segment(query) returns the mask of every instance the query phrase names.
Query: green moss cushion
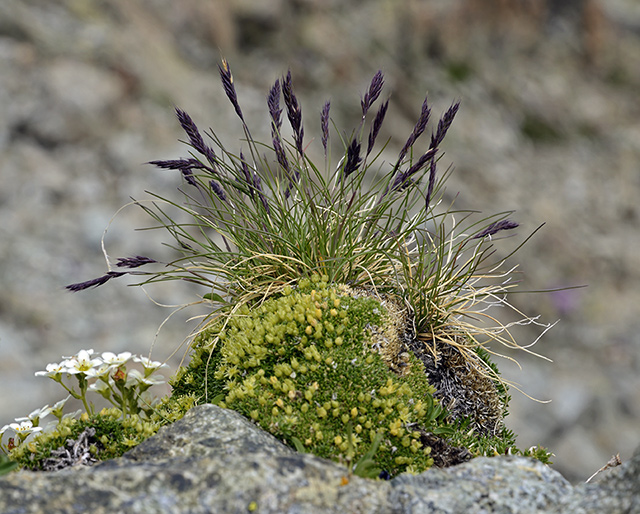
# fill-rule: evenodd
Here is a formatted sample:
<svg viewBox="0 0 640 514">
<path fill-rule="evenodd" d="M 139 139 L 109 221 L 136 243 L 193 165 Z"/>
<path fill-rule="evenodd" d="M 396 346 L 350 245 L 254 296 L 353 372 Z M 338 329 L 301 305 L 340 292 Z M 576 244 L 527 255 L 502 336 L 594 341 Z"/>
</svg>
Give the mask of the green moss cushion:
<svg viewBox="0 0 640 514">
<path fill-rule="evenodd" d="M 394 345 L 385 326 L 393 322 L 382 302 L 369 296 L 358 296 L 345 287 L 330 287 L 319 279 L 315 283 L 303 280 L 297 290 L 286 288 L 283 294 L 249 310 L 246 306 L 236 314 L 211 326 L 195 340 L 192 362 L 173 380 L 174 396 L 196 395 L 201 403 L 212 402 L 237 411 L 249 417 L 266 430 L 289 444 L 319 456 L 347 462 L 357 462 L 371 447 L 378 433 L 382 441 L 374 457 L 375 464 L 393 475 L 406 470 L 419 472 L 431 466 L 430 448 L 421 442 L 421 433 L 437 430 L 445 414 L 432 396 L 434 389 L 429 385 L 422 363 L 409 352 L 395 356 L 397 372 L 391 370 L 387 361 Z"/>
</svg>

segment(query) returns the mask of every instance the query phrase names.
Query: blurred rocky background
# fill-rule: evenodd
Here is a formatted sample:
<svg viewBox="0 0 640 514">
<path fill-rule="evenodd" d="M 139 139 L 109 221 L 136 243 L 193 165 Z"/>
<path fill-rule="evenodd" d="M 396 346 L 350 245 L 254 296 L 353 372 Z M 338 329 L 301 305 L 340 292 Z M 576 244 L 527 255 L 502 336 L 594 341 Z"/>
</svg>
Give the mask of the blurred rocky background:
<svg viewBox="0 0 640 514">
<path fill-rule="evenodd" d="M 172 108 L 186 109 L 203 129 L 211 126 L 235 149 L 241 146 L 238 122 L 221 89 L 216 66 L 222 54 L 230 61 L 243 109 L 256 133 L 268 130 L 265 97 L 269 86 L 290 67 L 309 136 L 318 136 L 321 104 L 331 98 L 335 123 L 346 130 L 357 124 L 360 97 L 376 70 L 383 69 L 391 104 L 381 137 L 390 138 L 390 149 L 399 149 L 410 132 L 427 91 L 437 117 L 457 98 L 463 105 L 445 141 L 445 161 L 456 166 L 446 190 L 457 206 L 490 213 L 512 210 L 521 227 L 517 236 L 499 244 L 505 251 L 518 245 L 541 223 L 547 224 L 509 261 L 521 269 L 522 290 L 539 290 L 587 284 L 586 288 L 511 297 L 521 311 L 559 324 L 533 347 L 554 363 L 514 353 L 524 369 L 499 361 L 505 375 L 533 397 L 552 403 L 536 403 L 514 390 L 508 424 L 519 436 L 519 446 L 544 445 L 556 453 L 554 467 L 574 482 L 583 481 L 617 452 L 626 461 L 640 441 L 640 4 L 634 0 L 274 0 L 2 0 L 0 6 L 0 426 L 63 397 L 63 390 L 34 372 L 82 349 L 147 353 L 153 343 L 153 358 L 165 360 L 197 324 L 188 318 L 202 311 L 180 311 L 170 318 L 155 340 L 156 331 L 172 309 L 159 306 L 196 300 L 198 291 L 177 283 L 146 288 L 156 305 L 141 289 L 126 287 L 126 277 L 95 290 L 72 295 L 63 286 L 96 277 L 106 272 L 99 241 L 114 213 L 132 198 L 145 199 L 145 189 L 171 196 L 181 178 L 143 164 L 148 161 L 188 155 Z M 139 208 L 128 207 L 117 216 L 105 239 L 110 256 L 160 255 L 163 233 L 134 231 L 151 223 Z M 523 326 L 513 332 L 522 345 L 535 340 L 539 332 Z M 184 350 L 170 359 L 175 369 Z"/>
</svg>

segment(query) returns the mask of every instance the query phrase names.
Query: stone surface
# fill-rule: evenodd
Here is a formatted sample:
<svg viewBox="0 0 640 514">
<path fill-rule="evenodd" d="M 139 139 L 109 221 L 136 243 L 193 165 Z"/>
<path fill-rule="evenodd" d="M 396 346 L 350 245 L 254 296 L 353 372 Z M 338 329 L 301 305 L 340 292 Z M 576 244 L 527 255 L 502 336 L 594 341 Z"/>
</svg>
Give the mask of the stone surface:
<svg viewBox="0 0 640 514">
<path fill-rule="evenodd" d="M 45 473 L 19 472 L 0 478 L 0 511 L 6 514 L 91 512 L 96 514 L 119 512 L 169 513 L 252 512 L 280 514 L 289 513 L 449 513 L 609 513 L 638 512 L 640 505 L 640 452 L 629 462 L 611 471 L 597 483 L 573 487 L 559 473 L 532 459 L 511 457 L 479 458 L 465 464 L 445 469 L 432 469 L 419 475 L 401 475 L 389 481 L 375 481 L 347 475 L 346 467 L 306 454 L 296 453 L 237 413 L 210 405 L 193 408 L 182 420 L 167 427 L 122 457 L 92 466 Z"/>
<path fill-rule="evenodd" d="M 431 0 L 427 2 L 336 0 L 203 1 L 141 0 L 93 1 L 1 0 L 0 9 L 0 390 L 0 426 L 64 396 L 64 391 L 32 373 L 84 347 L 102 351 L 148 353 L 158 327 L 170 311 L 153 304 L 141 290 L 123 287 L 127 278 L 82 295 L 67 295 L 62 286 L 99 276 L 106 270 L 99 239 L 114 213 L 132 197 L 142 198 L 146 189 L 170 196 L 180 182 L 177 176 L 141 164 L 150 160 L 185 157 L 189 150 L 177 141 L 185 137 L 173 115 L 173 105 L 189 111 L 201 128 L 214 127 L 237 154 L 241 130 L 219 84 L 216 65 L 222 52 L 234 70 L 238 92 L 254 135 L 269 133 L 265 96 L 270 85 L 290 67 L 301 104 L 310 153 L 320 146 L 318 115 L 324 101 L 330 97 L 337 126 L 347 133 L 359 123 L 359 100 L 375 71 L 382 68 L 391 102 L 379 141 L 390 137 L 389 153 L 396 153 L 412 129 L 426 90 L 436 118 L 456 98 L 463 104 L 446 139 L 441 169 L 455 165 L 446 193 L 459 207 L 490 213 L 515 209 L 514 219 L 523 225 L 516 238 L 498 244 L 512 249 L 543 221 L 547 225 L 510 260 L 524 272 L 522 288 L 535 290 L 581 284 L 589 288 L 511 298 L 519 308 L 546 321 L 562 320 L 535 348 L 554 360 L 553 364 L 511 353 L 524 364 L 524 372 L 498 361 L 507 376 L 535 398 L 554 400 L 550 405 L 533 402 L 514 391 L 507 425 L 520 435 L 519 446 L 544 445 L 556 453 L 554 466 L 572 481 L 583 481 L 617 452 L 628 459 L 638 441 L 640 412 L 640 237 L 639 180 L 640 141 L 640 12 L 638 0 L 536 0 Z M 112 258 L 143 254 L 162 259 L 160 233 L 133 231 L 151 222 L 132 207 L 120 214 L 105 239 Z M 203 312 L 181 311 L 165 325 L 154 348 L 154 358 L 165 359 L 195 326 L 184 321 Z M 201 292 L 177 283 L 147 289 L 157 302 L 172 305 L 194 300 Z M 536 331 L 514 326 L 515 337 L 524 344 L 536 339 Z"/>
</svg>

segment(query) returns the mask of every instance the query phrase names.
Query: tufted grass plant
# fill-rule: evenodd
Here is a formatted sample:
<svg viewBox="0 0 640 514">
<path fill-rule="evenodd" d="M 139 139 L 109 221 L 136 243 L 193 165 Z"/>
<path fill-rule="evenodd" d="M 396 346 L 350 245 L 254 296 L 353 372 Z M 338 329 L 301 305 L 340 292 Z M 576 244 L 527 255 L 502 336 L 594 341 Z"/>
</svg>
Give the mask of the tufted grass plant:
<svg viewBox="0 0 640 514">
<path fill-rule="evenodd" d="M 438 343 L 456 345 L 471 360 L 475 349 L 493 340 L 511 348 L 527 349 L 517 344 L 507 327 L 486 312 L 493 305 L 507 306 L 506 293 L 512 285 L 513 268 L 505 268 L 506 258 L 495 256 L 494 236 L 517 227 L 507 212 L 485 217 L 443 205 L 444 185 L 452 170 L 439 174 L 440 147 L 458 111 L 460 102 L 454 102 L 442 115 L 427 141 L 425 135 L 433 111 L 426 97 L 417 120 L 396 158 L 386 163 L 382 157 L 388 143 L 377 142 L 389 105 L 389 99 L 380 100 L 385 78 L 377 71 L 361 100 L 361 119 L 350 133 L 331 131 L 330 101 L 321 108 L 319 121 L 324 162 L 318 164 L 308 156 L 301 107 L 293 89 L 291 73 L 275 81 L 266 98 L 272 140 L 267 143 L 254 140 L 240 105 L 230 67 L 224 58 L 219 68 L 223 89 L 241 123 L 245 136 L 238 153 L 228 149 L 214 130 L 202 133 L 188 113 L 175 109 L 191 150 L 189 158 L 150 161 L 159 168 L 179 171 L 184 179 L 178 201 L 150 192 L 150 201 L 134 201 L 158 224 L 152 227 L 166 230 L 173 240 L 167 243 L 179 257 L 152 271 L 139 269 L 157 260 L 147 257 L 120 258 L 114 266 L 105 252 L 109 272 L 96 279 L 68 286 L 74 292 L 97 286 L 126 273 L 145 277 L 138 285 L 171 280 L 189 281 L 203 287 L 201 302 L 211 302 L 212 312 L 204 324 L 268 297 L 315 274 L 327 275 L 329 283 L 359 285 L 400 294 L 414 311 L 416 335 L 435 353 Z M 293 133 L 291 140 L 282 137 L 284 111 Z M 537 323 L 536 319 L 523 315 L 520 323 Z M 338 147 L 337 164 L 331 157 Z M 490 366 L 483 370 L 492 376 Z"/>
<path fill-rule="evenodd" d="M 520 244 L 505 257 L 497 253 L 494 243 L 519 225 L 505 212 L 487 216 L 446 204 L 445 185 L 452 168 L 439 172 L 442 143 L 461 105 L 455 101 L 440 117 L 427 138 L 432 111 L 426 96 L 416 121 L 397 154 L 390 159 L 389 142 L 378 139 L 391 101 L 381 98 L 385 76 L 377 71 L 360 101 L 360 116 L 353 131 L 340 131 L 332 124 L 330 101 L 326 101 L 318 115 L 322 159 L 313 158 L 306 141 L 301 106 L 295 94 L 290 72 L 275 81 L 266 98 L 270 141 L 254 140 L 241 107 L 230 67 L 224 58 L 219 68 L 223 89 L 245 134 L 237 150 L 231 150 L 214 130 L 201 131 L 189 114 L 177 107 L 176 114 L 190 148 L 190 157 L 149 162 L 159 168 L 179 172 L 183 179 L 177 199 L 149 191 L 146 200 L 132 200 L 154 220 L 149 228 L 167 231 L 175 258 L 167 263 L 147 256 L 120 258 L 113 265 L 102 243 L 108 270 L 102 277 L 68 286 L 70 291 L 83 291 L 127 274 L 141 278 L 139 285 L 176 280 L 200 285 L 198 302 L 211 307 L 195 331 L 190 365 L 180 369 L 173 382 L 174 396 L 190 403 L 208 401 L 239 410 L 288 443 L 331 458 L 336 455 L 369 468 L 395 472 L 425 469 L 432 463 L 428 448 L 437 443 L 426 431 L 457 427 L 460 433 L 451 439 L 476 455 L 512 451 L 515 437 L 502 424 L 509 398 L 506 386 L 491 358 L 502 355 L 497 346 L 531 352 L 531 345 L 519 345 L 509 331 L 513 325 L 531 324 L 550 329 L 508 304 L 507 293 L 515 286 L 515 267 L 506 264 Z M 405 332 L 410 341 L 403 343 L 415 369 L 422 369 L 421 397 L 431 402 L 422 419 L 407 421 L 405 400 L 393 399 L 397 408 L 387 406 L 392 425 L 380 429 L 406 431 L 400 446 L 420 456 L 420 462 L 407 455 L 397 462 L 390 453 L 394 442 L 379 439 L 375 430 L 368 430 L 365 445 L 352 434 L 356 426 L 347 411 L 340 413 L 341 428 L 329 441 L 315 439 L 322 426 L 310 418 L 307 424 L 281 406 L 288 400 L 276 396 L 280 376 L 303 357 L 288 354 L 303 351 L 310 328 L 275 338 L 292 346 L 271 354 L 257 343 L 229 342 L 228 333 L 272 301 L 280 301 L 319 276 L 326 286 L 347 286 L 371 292 L 371 296 L 400 298 L 410 315 Z M 506 325 L 492 315 L 494 307 L 507 307 L 515 312 L 519 320 Z M 322 410 L 335 409 L 332 396 L 309 408 L 316 417 L 324 418 Z M 161 407 L 176 417 L 183 411 L 168 398 Z M 297 402 L 310 385 L 285 391 Z M 285 112 L 292 136 L 284 137 L 283 119 Z M 341 366 L 339 354 L 324 357 Z M 406 383 L 401 390 L 413 403 Z M 388 368 L 384 379 L 394 381 Z M 311 425 L 315 433 L 304 432 Z"/>
</svg>

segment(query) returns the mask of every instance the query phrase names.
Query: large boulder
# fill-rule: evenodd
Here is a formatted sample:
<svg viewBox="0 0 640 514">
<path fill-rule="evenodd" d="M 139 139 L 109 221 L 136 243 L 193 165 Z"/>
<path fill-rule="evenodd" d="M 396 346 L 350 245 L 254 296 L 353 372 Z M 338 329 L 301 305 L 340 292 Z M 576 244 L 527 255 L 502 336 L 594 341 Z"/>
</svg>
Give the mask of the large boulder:
<svg viewBox="0 0 640 514">
<path fill-rule="evenodd" d="M 308 454 L 296 453 L 237 413 L 211 405 L 192 408 L 182 420 L 161 429 L 159 433 L 120 458 L 91 466 L 45 473 L 25 472 L 12 473 L 0 479 L 0 511 L 6 514 L 75 512 L 112 513 L 142 512 L 147 513 L 235 513 L 316 513 L 320 512 L 353 513 L 491 512 L 546 513 L 606 513 L 640 512 L 640 451 L 630 461 L 610 471 L 596 483 L 573 486 L 558 473 L 536 460 L 520 457 L 478 458 L 464 464 L 445 469 L 431 469 L 419 475 L 401 475 L 391 481 L 376 481 L 348 475 L 346 467 Z"/>
</svg>

